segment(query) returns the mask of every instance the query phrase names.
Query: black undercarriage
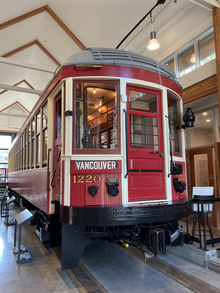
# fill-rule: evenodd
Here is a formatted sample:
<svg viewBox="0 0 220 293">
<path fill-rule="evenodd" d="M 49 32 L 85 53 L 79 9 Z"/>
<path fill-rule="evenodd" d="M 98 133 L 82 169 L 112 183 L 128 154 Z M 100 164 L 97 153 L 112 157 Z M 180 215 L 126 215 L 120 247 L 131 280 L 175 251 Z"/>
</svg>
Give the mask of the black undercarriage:
<svg viewBox="0 0 220 293">
<path fill-rule="evenodd" d="M 34 223 L 36 232 L 42 242 L 48 242 L 50 248 L 61 246 L 61 263 L 62 269 L 68 269 L 76 266 L 84 251 L 88 244 L 95 238 L 104 237 L 113 242 L 122 242 L 136 247 L 149 257 L 155 256 L 160 253 L 166 253 L 166 245 L 179 245 L 184 242 L 184 235 L 179 223 L 180 219 L 187 217 L 192 214 L 192 201 L 173 202 L 169 204 L 163 204 L 143 206 L 123 207 L 74 207 L 60 206 L 60 214 L 48 215 L 41 211 L 21 197 L 23 202 L 23 207 L 30 208 L 35 214 L 35 221 Z"/>
</svg>

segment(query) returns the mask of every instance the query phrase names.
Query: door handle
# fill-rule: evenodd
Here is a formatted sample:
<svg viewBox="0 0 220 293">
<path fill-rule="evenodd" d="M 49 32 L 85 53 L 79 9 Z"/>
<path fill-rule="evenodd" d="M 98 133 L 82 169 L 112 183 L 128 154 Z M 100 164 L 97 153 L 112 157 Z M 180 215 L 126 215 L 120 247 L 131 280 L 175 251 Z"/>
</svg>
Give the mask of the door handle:
<svg viewBox="0 0 220 293">
<path fill-rule="evenodd" d="M 160 157 L 163 157 L 165 155 L 162 153 L 161 152 Z"/>
</svg>

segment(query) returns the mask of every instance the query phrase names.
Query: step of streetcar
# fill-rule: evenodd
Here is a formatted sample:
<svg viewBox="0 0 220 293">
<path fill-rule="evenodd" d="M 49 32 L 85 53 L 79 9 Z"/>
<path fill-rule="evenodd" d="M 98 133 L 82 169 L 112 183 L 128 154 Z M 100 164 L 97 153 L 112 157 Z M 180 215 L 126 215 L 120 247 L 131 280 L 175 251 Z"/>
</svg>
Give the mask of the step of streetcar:
<svg viewBox="0 0 220 293">
<path fill-rule="evenodd" d="M 212 259 L 207 261 L 207 263 L 208 269 L 220 274 L 220 258 L 214 258 Z"/>
<path fill-rule="evenodd" d="M 220 248 L 217 248 L 216 250 L 217 254 L 217 258 L 220 258 Z"/>
</svg>

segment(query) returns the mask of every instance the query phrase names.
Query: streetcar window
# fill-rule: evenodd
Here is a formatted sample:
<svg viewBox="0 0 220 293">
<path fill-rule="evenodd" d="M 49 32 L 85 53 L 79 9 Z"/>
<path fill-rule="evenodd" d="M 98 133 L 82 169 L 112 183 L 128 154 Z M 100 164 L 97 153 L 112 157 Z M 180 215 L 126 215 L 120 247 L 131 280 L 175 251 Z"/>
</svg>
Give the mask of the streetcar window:
<svg viewBox="0 0 220 293">
<path fill-rule="evenodd" d="M 143 148 L 155 150 L 159 150 L 158 137 L 158 119 L 156 118 L 143 116 L 135 115 L 130 115 L 130 126 L 131 130 L 130 137 L 130 147 L 133 148 L 137 148 L 138 147 L 143 149 Z"/>
<path fill-rule="evenodd" d="M 156 114 L 157 112 L 157 96 L 154 94 L 145 93 L 137 91 L 131 90 L 129 92 L 129 108 L 133 110 L 143 111 L 152 113 Z"/>
<path fill-rule="evenodd" d="M 48 121 L 48 104 L 46 103 L 43 107 L 43 129 L 46 125 L 47 127 Z"/>
<path fill-rule="evenodd" d="M 35 120 L 32 120 L 31 125 L 31 137 L 33 138 L 35 134 Z"/>
<path fill-rule="evenodd" d="M 76 149 L 116 149 L 118 148 L 117 109 L 117 83 L 99 82 L 87 82 L 85 83 L 76 83 L 76 100 L 75 123 L 75 127 Z"/>
<path fill-rule="evenodd" d="M 46 103 L 43 107 L 42 111 L 43 113 L 43 130 L 42 128 L 43 134 L 43 143 L 42 141 L 43 145 L 43 165 L 45 166 L 47 163 L 47 132 L 48 116 L 48 103 Z"/>
<path fill-rule="evenodd" d="M 31 144 L 32 142 L 32 152 L 31 159 L 32 157 L 31 161 L 32 167 L 34 167 L 34 163 L 35 149 L 35 140 L 33 137 Z"/>
<path fill-rule="evenodd" d="M 172 144 L 172 149 L 174 153 L 181 153 L 181 137 L 180 139 L 181 133 L 181 127 L 180 108 L 179 101 L 174 98 L 169 94 L 168 95 L 168 115 L 171 120 L 171 126 Z"/>
<path fill-rule="evenodd" d="M 62 127 L 61 122 L 61 99 L 59 99 L 56 103 L 56 138 L 57 138 L 61 136 L 61 125 Z"/>
<path fill-rule="evenodd" d="M 39 112 L 36 117 L 37 117 L 37 124 L 36 133 L 39 133 L 41 128 L 40 126 L 41 126 L 40 120 L 41 122 L 41 117 L 40 112 Z"/>
</svg>

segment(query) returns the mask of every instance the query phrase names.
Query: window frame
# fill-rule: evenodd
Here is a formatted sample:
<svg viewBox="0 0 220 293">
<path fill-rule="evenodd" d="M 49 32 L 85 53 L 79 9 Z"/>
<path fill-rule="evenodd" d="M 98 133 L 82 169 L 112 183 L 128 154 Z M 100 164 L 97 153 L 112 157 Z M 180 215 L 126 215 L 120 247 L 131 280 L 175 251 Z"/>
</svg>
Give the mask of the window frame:
<svg viewBox="0 0 220 293">
<path fill-rule="evenodd" d="M 103 80 L 101 79 L 97 79 L 99 80 L 93 79 L 90 80 L 86 79 L 78 79 L 80 80 L 73 79 L 73 109 L 76 109 L 76 84 L 79 83 L 88 83 L 92 84 L 93 83 L 95 84 L 100 83 L 111 84 L 115 84 L 117 93 L 117 138 L 118 146 L 116 149 L 106 148 L 101 149 L 101 148 L 96 149 L 94 148 L 82 149 L 76 148 L 75 130 L 76 120 L 76 114 L 77 113 L 73 112 L 73 123 L 72 128 L 73 126 L 72 143 L 72 154 L 88 154 L 86 155 L 95 154 L 104 154 L 108 155 L 113 154 L 120 154 L 121 152 L 121 144 L 120 137 L 121 139 L 120 120 L 120 81 L 118 80 L 112 79 L 114 80 L 108 79 Z M 100 131 L 104 133 L 104 130 Z M 90 137 L 93 138 L 93 136 Z"/>
</svg>

